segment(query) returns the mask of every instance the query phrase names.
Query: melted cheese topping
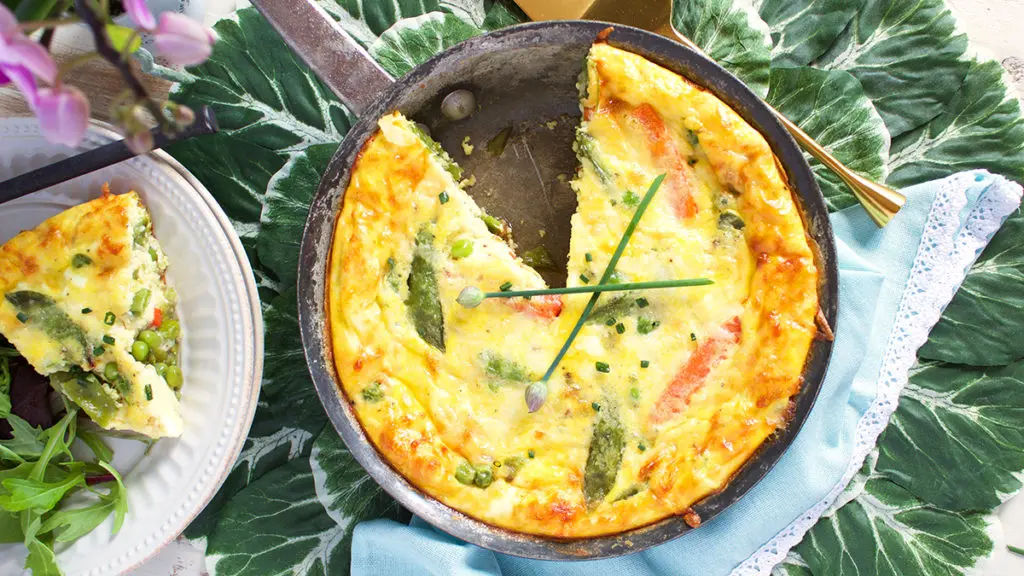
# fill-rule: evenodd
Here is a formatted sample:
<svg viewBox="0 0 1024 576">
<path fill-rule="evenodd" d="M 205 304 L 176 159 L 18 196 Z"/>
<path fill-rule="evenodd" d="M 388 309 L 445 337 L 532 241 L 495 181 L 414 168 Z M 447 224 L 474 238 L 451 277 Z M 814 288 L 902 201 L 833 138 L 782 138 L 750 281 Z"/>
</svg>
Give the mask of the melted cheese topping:
<svg viewBox="0 0 1024 576">
<path fill-rule="evenodd" d="M 509 282 L 515 289 L 543 287 L 542 279 L 486 228 L 479 208 L 448 173 L 450 159 L 439 155 L 400 114 L 385 116 L 357 160 L 336 227 L 330 265 L 328 307 L 335 362 L 344 390 L 369 436 L 386 458 L 417 486 L 448 505 L 491 524 L 523 532 L 562 537 L 583 537 L 618 532 L 686 512 L 694 502 L 721 488 L 770 434 L 785 424 L 791 397 L 799 390 L 803 365 L 815 330 L 817 270 L 795 203 L 765 140 L 720 100 L 671 72 L 630 53 L 597 43 L 588 57 L 583 121 L 576 145 L 582 167 L 573 185 L 578 197 L 569 258 L 568 285 L 598 281 L 639 201 L 656 175 L 667 174 L 616 269 L 621 281 L 708 277 L 712 286 L 602 295 L 595 311 L 550 381 L 548 399 L 537 413 L 527 412 L 524 388 L 543 374 L 580 315 L 589 295 L 523 299 L 489 299 L 471 310 L 455 303 L 466 285 L 494 292 Z M 466 257 L 453 246 L 474 246 Z"/>
<path fill-rule="evenodd" d="M 0 334 L 4 335 L 40 374 L 53 376 L 50 382 L 70 395 L 101 427 L 138 432 L 150 437 L 180 436 L 182 423 L 177 396 L 152 365 L 140 363 L 131 355 L 131 347 L 140 331 L 152 325 L 156 316 L 174 310 L 174 295 L 165 285 L 166 258 L 152 234 L 149 215 L 135 192 L 112 196 L 105 188 L 103 196 L 54 216 L 30 231 L 22 232 L 0 247 Z M 121 376 L 130 384 L 116 389 L 85 373 L 102 374 L 107 363 L 115 363 Z M 150 292 L 145 307 L 132 311 L 136 293 L 144 289 Z"/>
</svg>

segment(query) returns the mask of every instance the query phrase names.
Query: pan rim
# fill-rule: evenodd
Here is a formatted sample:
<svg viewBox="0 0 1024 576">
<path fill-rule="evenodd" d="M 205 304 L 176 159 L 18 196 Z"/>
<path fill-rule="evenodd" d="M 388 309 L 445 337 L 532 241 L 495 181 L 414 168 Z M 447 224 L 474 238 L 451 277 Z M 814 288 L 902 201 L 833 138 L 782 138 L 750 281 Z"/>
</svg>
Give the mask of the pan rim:
<svg viewBox="0 0 1024 576">
<path fill-rule="evenodd" d="M 376 119 L 407 91 L 429 75 L 441 63 L 468 49 L 475 54 L 487 53 L 487 44 L 560 29 L 595 39 L 598 32 L 612 26 L 613 30 L 606 42 L 637 53 L 683 76 L 728 104 L 765 138 L 782 168 L 813 245 L 819 270 L 819 300 L 827 322 L 835 328 L 838 303 L 838 276 L 835 241 L 823 196 L 800 148 L 763 101 L 741 81 L 707 57 L 672 40 L 633 27 L 594 21 L 569 20 L 525 23 L 473 37 L 438 54 L 395 81 L 355 123 L 332 158 L 315 195 L 304 229 L 299 258 L 298 315 L 305 356 L 317 393 L 332 423 L 355 459 L 380 486 L 406 508 L 441 531 L 498 553 L 540 560 L 580 560 L 609 558 L 637 552 L 675 539 L 692 530 L 680 516 L 669 516 L 651 524 L 608 535 L 568 539 L 553 538 L 496 527 L 457 510 L 421 490 L 395 469 L 368 438 L 340 384 L 334 365 L 326 303 L 326 270 L 330 262 L 334 230 L 355 154 L 374 131 Z M 792 444 L 809 415 L 825 377 L 832 351 L 832 342 L 815 340 L 805 362 L 803 385 L 793 400 L 795 408 L 789 424 L 759 446 L 721 490 L 706 496 L 692 506 L 706 522 L 739 501 L 771 471 Z M 684 66 L 692 67 L 702 74 L 700 78 L 685 74 Z M 639 45 L 655 46 L 646 51 L 636 51 Z"/>
</svg>

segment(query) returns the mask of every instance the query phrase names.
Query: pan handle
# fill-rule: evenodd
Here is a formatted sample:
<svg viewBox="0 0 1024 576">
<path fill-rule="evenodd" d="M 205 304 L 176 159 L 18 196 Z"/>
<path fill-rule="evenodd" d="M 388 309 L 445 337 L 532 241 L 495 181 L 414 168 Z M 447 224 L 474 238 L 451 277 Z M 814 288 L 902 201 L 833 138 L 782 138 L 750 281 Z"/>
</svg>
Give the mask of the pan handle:
<svg viewBox="0 0 1024 576">
<path fill-rule="evenodd" d="M 360 116 L 394 80 L 350 35 L 313 0 L 250 0 L 253 4 L 281 35 L 291 48 L 339 98 L 353 114 Z"/>
</svg>

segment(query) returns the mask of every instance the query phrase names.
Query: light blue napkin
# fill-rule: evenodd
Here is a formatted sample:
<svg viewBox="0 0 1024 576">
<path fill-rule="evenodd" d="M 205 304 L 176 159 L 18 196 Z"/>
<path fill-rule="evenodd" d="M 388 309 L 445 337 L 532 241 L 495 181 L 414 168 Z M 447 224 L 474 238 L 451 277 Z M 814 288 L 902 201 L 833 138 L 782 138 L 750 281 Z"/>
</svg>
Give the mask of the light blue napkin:
<svg viewBox="0 0 1024 576">
<path fill-rule="evenodd" d="M 415 517 L 409 526 L 386 520 L 369 521 L 356 527 L 352 547 L 352 572 L 353 576 L 458 575 L 542 575 L 591 576 L 602 573 L 629 576 L 690 573 L 711 576 L 727 574 L 817 505 L 861 462 L 854 462 L 854 437 L 859 423 L 875 399 L 883 357 L 890 346 L 897 312 L 908 290 L 908 278 L 922 269 L 914 266 L 924 235 L 931 251 L 938 237 L 953 242 L 970 218 L 980 218 L 978 206 L 992 189 L 1005 194 L 1007 180 L 979 170 L 905 189 L 909 201 L 886 228 L 879 230 L 858 205 L 830 216 L 836 234 L 840 273 L 840 301 L 835 344 L 829 369 L 814 408 L 793 444 L 770 473 L 744 497 L 719 516 L 674 541 L 640 553 L 614 559 L 577 562 L 532 561 L 493 553 L 453 538 Z M 1009 209 L 987 213 L 997 221 L 989 229 L 996 229 Z M 947 226 L 936 231 L 942 210 L 946 211 Z M 963 269 L 950 285 L 953 289 L 963 280 Z M 809 526 L 820 512 L 806 521 Z"/>
</svg>

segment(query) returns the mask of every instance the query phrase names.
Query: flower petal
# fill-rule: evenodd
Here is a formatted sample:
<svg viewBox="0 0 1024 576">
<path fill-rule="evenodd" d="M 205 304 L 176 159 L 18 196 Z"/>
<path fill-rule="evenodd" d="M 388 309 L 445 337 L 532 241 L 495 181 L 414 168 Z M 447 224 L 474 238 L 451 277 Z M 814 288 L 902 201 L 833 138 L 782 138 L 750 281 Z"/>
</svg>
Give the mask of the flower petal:
<svg viewBox="0 0 1024 576">
<path fill-rule="evenodd" d="M 153 30 L 156 26 L 156 20 L 152 12 L 147 5 L 145 0 L 123 0 L 122 4 L 126 12 L 133 21 L 141 28 L 145 30 Z"/>
<path fill-rule="evenodd" d="M 22 66 L 0 65 L 0 86 L 10 81 L 19 89 L 30 108 L 35 109 L 38 101 L 38 91 L 34 76 L 28 69 Z"/>
<path fill-rule="evenodd" d="M 0 43 L 0 64 L 23 66 L 39 77 L 52 84 L 55 80 L 57 75 L 57 66 L 48 51 L 41 45 L 34 41 L 23 36 L 16 36 L 5 44 Z"/>
<path fill-rule="evenodd" d="M 160 19 L 157 28 L 157 34 L 168 34 L 192 39 L 197 42 L 212 43 L 213 37 L 208 28 L 199 22 L 185 15 L 174 12 L 165 12 L 160 15 Z"/>
<path fill-rule="evenodd" d="M 179 36 L 163 34 L 155 34 L 154 39 L 154 45 L 158 53 L 171 64 L 183 66 L 192 66 L 197 65 L 208 59 L 212 51 L 212 46 L 208 43 L 196 41 L 192 39 Z"/>
<path fill-rule="evenodd" d="M 89 103 L 84 94 L 76 88 L 69 86 L 64 86 L 61 90 L 46 89 L 40 90 L 38 104 L 36 112 L 39 119 L 42 133 L 48 141 L 69 146 L 77 146 L 84 136 L 88 126 L 89 114 Z"/>
<path fill-rule="evenodd" d="M 0 37 L 8 37 L 13 35 L 17 30 L 17 20 L 13 12 L 4 5 L 5 4 L 0 3 Z"/>
</svg>

